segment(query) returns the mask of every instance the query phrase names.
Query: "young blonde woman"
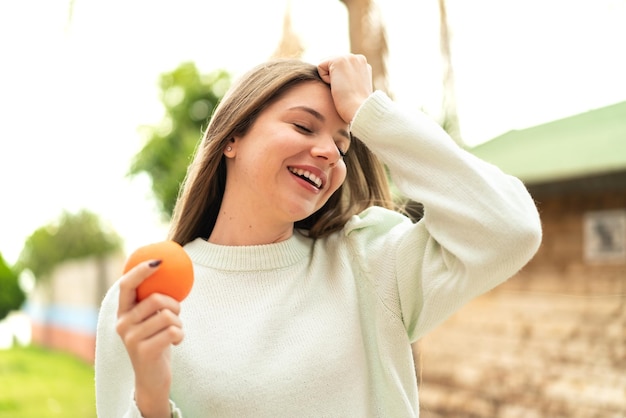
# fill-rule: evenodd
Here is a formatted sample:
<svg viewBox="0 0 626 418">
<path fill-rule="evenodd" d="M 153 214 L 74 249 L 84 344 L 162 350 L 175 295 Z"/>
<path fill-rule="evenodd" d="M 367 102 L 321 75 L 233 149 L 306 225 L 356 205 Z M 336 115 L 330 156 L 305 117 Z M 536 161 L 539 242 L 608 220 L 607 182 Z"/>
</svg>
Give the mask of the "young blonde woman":
<svg viewBox="0 0 626 418">
<path fill-rule="evenodd" d="M 254 68 L 233 86 L 217 109 L 195 154 L 176 207 L 169 238 L 181 243 L 194 262 L 195 286 L 182 304 L 160 293 L 136 303 L 136 287 L 158 267 L 159 259 L 141 264 L 120 278 L 103 301 L 98 324 L 96 359 L 97 408 L 99 417 L 418 417 L 419 403 L 411 345 L 470 300 L 513 276 L 535 254 L 541 239 L 540 221 L 534 203 L 521 182 L 458 147 L 438 125 L 422 114 L 402 110 L 381 92 L 372 92 L 371 69 L 363 56 L 345 55 L 314 65 L 292 60 L 271 61 Z M 417 224 L 393 208 L 381 162 L 387 166 L 395 184 L 404 195 L 423 204 L 424 216 Z"/>
</svg>

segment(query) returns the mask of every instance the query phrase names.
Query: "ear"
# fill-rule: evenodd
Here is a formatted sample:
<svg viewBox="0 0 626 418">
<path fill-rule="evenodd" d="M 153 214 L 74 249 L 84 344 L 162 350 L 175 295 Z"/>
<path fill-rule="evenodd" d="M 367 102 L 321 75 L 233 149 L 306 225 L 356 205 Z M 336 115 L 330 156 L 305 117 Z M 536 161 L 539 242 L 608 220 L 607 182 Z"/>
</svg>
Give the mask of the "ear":
<svg viewBox="0 0 626 418">
<path fill-rule="evenodd" d="M 236 154 L 236 148 L 235 146 L 236 142 L 234 136 L 232 139 L 231 137 L 227 145 L 224 149 L 224 155 L 228 158 L 233 158 Z"/>
</svg>

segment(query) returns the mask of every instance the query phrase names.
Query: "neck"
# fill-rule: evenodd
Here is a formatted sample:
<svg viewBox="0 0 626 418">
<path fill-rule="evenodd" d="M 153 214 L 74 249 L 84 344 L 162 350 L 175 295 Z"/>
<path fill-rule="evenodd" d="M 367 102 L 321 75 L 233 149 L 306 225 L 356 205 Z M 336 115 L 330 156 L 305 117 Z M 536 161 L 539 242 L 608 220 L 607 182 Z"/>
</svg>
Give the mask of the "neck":
<svg viewBox="0 0 626 418">
<path fill-rule="evenodd" d="M 271 225 L 263 222 L 259 222 L 258 218 L 253 217 L 236 216 L 221 209 L 213 230 L 207 242 L 220 245 L 239 246 L 261 245 L 280 242 L 286 240 L 292 236 L 294 227 L 293 223 L 278 225 Z"/>
</svg>

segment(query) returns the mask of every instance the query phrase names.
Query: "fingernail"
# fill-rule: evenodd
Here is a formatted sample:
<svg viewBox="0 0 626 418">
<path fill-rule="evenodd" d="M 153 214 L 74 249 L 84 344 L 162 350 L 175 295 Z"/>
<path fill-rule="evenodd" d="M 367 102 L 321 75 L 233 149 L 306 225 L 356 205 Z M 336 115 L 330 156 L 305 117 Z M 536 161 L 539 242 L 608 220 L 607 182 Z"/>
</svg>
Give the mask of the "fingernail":
<svg viewBox="0 0 626 418">
<path fill-rule="evenodd" d="M 156 260 L 154 260 L 149 263 L 149 267 L 154 268 L 158 266 L 162 263 L 162 260 L 160 259 Z"/>
</svg>

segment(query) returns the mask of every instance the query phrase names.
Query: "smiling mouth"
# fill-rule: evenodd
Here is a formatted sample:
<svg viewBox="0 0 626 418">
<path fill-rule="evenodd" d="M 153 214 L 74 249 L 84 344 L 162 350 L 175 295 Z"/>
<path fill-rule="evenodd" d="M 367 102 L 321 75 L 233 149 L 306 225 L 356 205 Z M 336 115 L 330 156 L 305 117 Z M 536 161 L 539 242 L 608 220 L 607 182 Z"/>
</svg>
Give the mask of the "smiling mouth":
<svg viewBox="0 0 626 418">
<path fill-rule="evenodd" d="M 318 177 L 314 174 L 307 170 L 299 169 L 291 167 L 288 167 L 288 170 L 293 174 L 303 179 L 311 184 L 318 189 L 321 189 L 323 185 L 322 179 Z"/>
</svg>

